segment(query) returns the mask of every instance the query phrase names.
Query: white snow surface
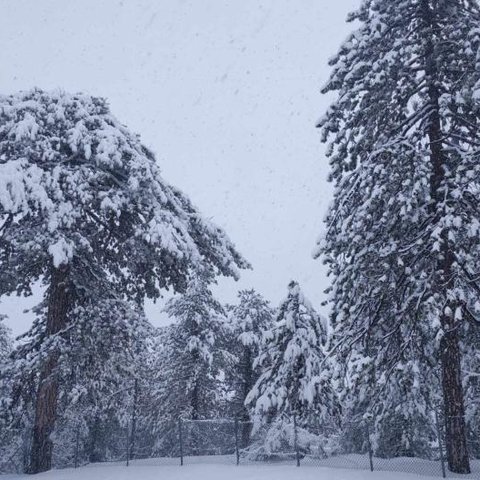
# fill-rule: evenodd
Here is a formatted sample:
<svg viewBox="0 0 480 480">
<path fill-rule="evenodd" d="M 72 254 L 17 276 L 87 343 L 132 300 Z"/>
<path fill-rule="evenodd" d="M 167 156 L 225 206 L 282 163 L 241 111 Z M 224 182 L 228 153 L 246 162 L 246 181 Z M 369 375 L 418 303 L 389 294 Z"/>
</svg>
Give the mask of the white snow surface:
<svg viewBox="0 0 480 480">
<path fill-rule="evenodd" d="M 173 480 L 223 480 L 227 479 L 232 480 L 383 480 L 387 478 L 391 480 L 428 480 L 441 478 L 440 475 L 436 476 L 421 475 L 413 473 L 377 471 L 371 472 L 367 470 L 332 468 L 321 467 L 314 465 L 304 465 L 299 468 L 294 465 L 282 463 L 276 464 L 251 464 L 235 466 L 224 457 L 206 458 L 194 458 L 190 464 L 188 459 L 183 467 L 173 463 L 178 459 L 169 459 L 168 464 L 164 463 L 166 459 L 153 459 L 133 461 L 128 468 L 122 463 L 91 464 L 87 466 L 75 469 L 54 470 L 34 476 L 42 480 L 156 480 L 160 479 Z M 3 475 L 1 480 L 22 480 L 33 477 L 25 475 Z"/>
</svg>

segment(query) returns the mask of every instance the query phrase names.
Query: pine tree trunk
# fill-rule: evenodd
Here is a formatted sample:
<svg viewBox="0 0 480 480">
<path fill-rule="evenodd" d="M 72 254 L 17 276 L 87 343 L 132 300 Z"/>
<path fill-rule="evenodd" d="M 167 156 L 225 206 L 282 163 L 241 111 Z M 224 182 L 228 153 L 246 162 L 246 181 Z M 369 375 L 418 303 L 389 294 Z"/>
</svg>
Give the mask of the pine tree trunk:
<svg viewBox="0 0 480 480">
<path fill-rule="evenodd" d="M 441 236 L 442 244 L 437 266 L 437 274 L 434 280 L 434 291 L 446 301 L 440 320 L 444 335 L 441 344 L 441 351 L 442 385 L 445 417 L 447 458 L 450 471 L 465 474 L 470 473 L 470 467 L 467 447 L 463 389 L 461 379 L 461 354 L 459 344 L 458 332 L 455 320 L 455 306 L 448 300 L 454 287 L 453 274 L 453 266 L 455 259 L 455 252 L 449 242 L 448 231 L 444 229 Z M 432 109 L 429 121 L 428 130 L 432 171 L 430 182 L 432 205 L 431 213 L 435 216 L 440 216 L 444 214 L 442 206 L 449 194 L 445 189 L 445 175 L 447 168 L 447 159 L 443 146 L 443 136 L 439 105 L 438 70 L 434 39 L 438 27 L 435 23 L 434 14 L 430 7 L 428 0 L 422 0 L 422 16 L 430 36 L 425 39 L 425 68 L 427 80 L 429 84 L 428 94 Z"/>
<path fill-rule="evenodd" d="M 444 319 L 442 323 L 446 331 L 441 343 L 442 367 L 442 383 L 444 400 L 445 420 L 445 432 L 446 436 L 445 440 L 449 470 L 455 473 L 469 474 L 470 470 L 469 458 L 466 439 L 466 430 L 463 392 L 461 378 L 460 356 L 458 336 L 457 331 L 451 322 L 452 317 Z M 446 330 L 450 326 L 452 330 Z"/>
<path fill-rule="evenodd" d="M 463 389 L 461 379 L 461 354 L 459 345 L 458 330 L 454 316 L 456 307 L 452 302 L 446 302 L 440 320 L 444 335 L 441 344 L 441 351 L 442 383 L 445 417 L 447 458 L 450 471 L 457 473 L 470 473 L 469 458 L 467 448 Z M 438 274 L 435 281 L 435 291 L 440 294 L 440 298 L 448 299 L 454 287 L 452 269 L 455 257 L 453 249 L 449 244 L 448 232 L 444 231 L 442 235 L 442 245 L 437 268 Z M 443 182 L 444 173 L 443 154 L 441 147 L 441 130 L 433 125 L 431 131 L 436 141 L 431 139 L 432 162 L 433 166 L 432 187 L 432 198 L 440 200 L 441 194 L 439 190 Z"/>
<path fill-rule="evenodd" d="M 249 411 L 245 405 L 245 401 L 247 396 L 253 387 L 253 357 L 251 349 L 249 347 L 245 347 L 244 358 L 244 371 L 242 401 L 241 409 L 242 413 L 241 418 L 242 422 L 241 445 L 242 448 L 246 448 L 250 444 L 250 440 L 252 425 L 249 423 L 250 419 Z"/>
<path fill-rule="evenodd" d="M 89 429 L 89 435 L 88 458 L 90 463 L 94 463 L 101 462 L 103 459 L 101 454 L 101 450 L 99 446 L 100 441 L 99 434 L 101 427 L 100 419 L 97 414 L 94 419 L 92 424 Z"/>
<path fill-rule="evenodd" d="M 58 361 L 58 352 L 52 352 L 45 361 L 40 376 L 39 385 L 36 397 L 35 414 L 32 443 L 32 447 L 30 455 L 29 473 L 37 473 L 49 470 L 52 465 L 52 457 L 53 445 L 50 437 L 55 427 L 58 392 L 58 382 L 55 376 L 55 371 Z M 48 299 L 46 333 L 47 338 L 64 329 L 66 325 L 69 306 L 68 275 L 68 267 L 62 266 L 53 270 L 49 290 Z"/>
</svg>

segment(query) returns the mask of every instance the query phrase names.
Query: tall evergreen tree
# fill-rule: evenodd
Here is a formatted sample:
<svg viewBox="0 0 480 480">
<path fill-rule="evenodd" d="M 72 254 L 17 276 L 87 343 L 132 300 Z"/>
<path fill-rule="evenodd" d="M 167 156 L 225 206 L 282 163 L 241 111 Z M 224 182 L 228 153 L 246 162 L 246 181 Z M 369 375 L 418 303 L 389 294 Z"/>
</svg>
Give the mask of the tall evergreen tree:
<svg viewBox="0 0 480 480">
<path fill-rule="evenodd" d="M 213 274 L 237 276 L 237 268 L 247 265 L 221 230 L 205 221 L 182 193 L 167 184 L 161 177 L 153 155 L 140 143 L 139 138 L 131 133 L 112 116 L 105 100 L 87 96 L 34 90 L 0 98 L 0 295 L 11 293 L 30 295 L 32 283 L 40 280 L 46 287 L 45 300 L 38 309 L 39 317 L 31 333 L 29 345 L 37 345 L 36 358 L 41 360 L 35 383 L 35 416 L 29 472 L 40 472 L 50 468 L 52 456 L 51 435 L 54 429 L 59 397 L 62 393 L 59 378 L 62 338 L 67 331 L 74 336 L 76 331 L 71 327 L 76 309 L 105 302 L 136 302 L 141 308 L 144 297 L 156 298 L 166 286 L 183 291 L 189 271 L 200 266 Z"/>
<path fill-rule="evenodd" d="M 335 185 L 335 199 L 327 219 L 327 238 L 320 244 L 318 254 L 324 255 L 333 276 L 332 317 L 335 330 L 333 347 L 342 363 L 355 373 L 373 407 L 381 409 L 382 390 L 392 388 L 394 382 L 425 383 L 431 376 L 429 369 L 440 365 L 449 469 L 466 474 L 470 469 L 466 442 L 460 347 L 464 324 L 480 315 L 478 276 L 475 269 L 479 256 L 480 213 L 478 209 L 479 145 L 480 70 L 478 60 L 480 39 L 478 2 L 470 0 L 365 0 L 349 20 L 361 23 L 331 62 L 333 73 L 323 92 L 337 92 L 337 99 L 320 123 L 324 141 L 328 141 L 332 180 Z"/>
</svg>

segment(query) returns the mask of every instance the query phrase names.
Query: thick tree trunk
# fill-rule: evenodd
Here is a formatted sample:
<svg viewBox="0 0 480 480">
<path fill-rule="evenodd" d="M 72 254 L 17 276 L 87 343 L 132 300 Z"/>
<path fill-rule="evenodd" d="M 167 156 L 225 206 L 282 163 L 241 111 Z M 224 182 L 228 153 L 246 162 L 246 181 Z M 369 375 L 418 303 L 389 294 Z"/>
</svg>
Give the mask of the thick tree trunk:
<svg viewBox="0 0 480 480">
<path fill-rule="evenodd" d="M 453 272 L 453 267 L 455 256 L 453 248 L 449 243 L 448 231 L 444 231 L 441 236 L 442 246 L 437 267 L 437 275 L 435 281 L 435 291 L 445 302 L 440 320 L 444 336 L 441 342 L 441 348 L 440 357 L 442 373 L 442 385 L 445 417 L 447 458 L 450 471 L 457 473 L 470 473 L 470 468 L 466 437 L 466 426 L 464 416 L 464 401 L 461 370 L 461 355 L 458 334 L 458 327 L 455 318 L 456 303 L 448 300 L 454 287 Z M 440 197 L 444 176 L 443 151 L 442 153 L 440 139 L 431 143 L 433 170 L 432 185 L 433 199 Z M 440 138 L 441 131 L 433 128 L 436 138 Z"/>
<path fill-rule="evenodd" d="M 461 378 L 460 355 L 458 336 L 456 328 L 452 323 L 453 318 L 450 316 L 443 319 L 442 323 L 446 332 L 441 342 L 442 380 L 443 394 L 444 400 L 446 445 L 448 466 L 451 472 L 466 474 L 470 473 L 470 469 L 469 458 L 466 439 L 466 430 L 463 392 Z"/>
<path fill-rule="evenodd" d="M 104 458 L 101 446 L 102 442 L 100 437 L 100 433 L 102 426 L 100 418 L 96 415 L 89 429 L 88 457 L 90 463 L 95 463 L 100 462 L 104 460 Z"/>
<path fill-rule="evenodd" d="M 450 293 L 454 290 L 453 267 L 455 260 L 455 253 L 452 245 L 450 245 L 448 232 L 445 228 L 441 235 L 442 244 L 437 264 L 437 273 L 434 280 L 434 292 L 445 302 L 440 320 L 444 335 L 441 344 L 440 358 L 442 373 L 442 385 L 445 417 L 447 458 L 450 471 L 465 474 L 470 473 L 470 468 L 466 437 L 466 428 L 464 416 L 464 399 L 461 378 L 461 354 L 459 344 L 458 331 L 455 318 L 456 303 L 450 301 Z M 445 184 L 448 159 L 443 148 L 444 136 L 442 130 L 439 101 L 440 95 L 439 89 L 437 57 L 435 49 L 435 33 L 438 29 L 433 12 L 427 0 L 422 0 L 422 14 L 429 36 L 425 40 L 425 71 L 428 84 L 428 94 L 431 107 L 431 112 L 428 127 L 428 132 L 430 147 L 430 158 L 432 169 L 430 184 L 432 203 L 431 213 L 437 220 L 444 216 L 444 203 L 448 201 L 449 194 L 448 188 Z"/>
<path fill-rule="evenodd" d="M 45 361 L 41 372 L 36 399 L 32 444 L 28 473 L 39 473 L 50 469 L 52 464 L 52 456 L 53 446 L 50 437 L 55 426 L 58 392 L 58 382 L 55 376 L 55 371 L 58 361 L 58 352 L 52 352 Z M 68 285 L 68 266 L 62 266 L 53 270 L 49 290 L 48 299 L 46 333 L 48 338 L 65 328 L 67 321 L 67 315 L 70 304 L 70 295 Z"/>
<path fill-rule="evenodd" d="M 444 334 L 441 344 L 442 385 L 445 417 L 447 458 L 450 471 L 457 473 L 470 473 L 470 469 L 466 438 L 466 428 L 464 416 L 464 402 L 461 378 L 461 355 L 457 327 L 455 319 L 455 309 L 456 305 L 449 300 L 450 294 L 454 287 L 453 272 L 453 266 L 455 259 L 455 253 L 449 242 L 448 231 L 444 230 L 441 235 L 442 245 L 437 265 L 437 274 L 435 280 L 434 290 L 445 302 L 440 320 Z M 427 80 L 429 85 L 428 94 L 432 109 L 428 129 L 432 169 L 431 180 L 432 214 L 439 219 L 443 216 L 443 206 L 439 211 L 439 206 L 443 205 L 448 195 L 445 184 L 445 179 L 447 167 L 447 159 L 443 147 L 443 136 L 439 106 L 438 71 L 434 39 L 437 28 L 434 17 L 434 13 L 431 9 L 428 0 L 422 0 L 422 14 L 430 37 L 425 39 L 425 67 Z"/>
<path fill-rule="evenodd" d="M 457 473 L 470 473 L 470 468 L 466 437 L 466 430 L 461 368 L 461 353 L 459 344 L 458 327 L 455 317 L 455 313 L 457 306 L 456 302 L 449 301 L 450 295 L 454 288 L 453 267 L 455 256 L 453 248 L 449 243 L 448 231 L 444 230 L 441 236 L 442 245 L 439 257 L 435 282 L 435 291 L 445 302 L 440 320 L 444 336 L 441 342 L 441 349 L 440 356 L 442 372 L 442 385 L 445 417 L 447 458 L 450 471 Z M 432 185 L 432 197 L 437 203 L 441 202 L 444 173 L 443 154 L 440 141 L 441 130 L 433 125 L 431 129 L 432 137 L 439 140 L 431 140 L 432 162 L 433 166 Z M 438 119 L 438 127 L 441 125 Z"/>
</svg>

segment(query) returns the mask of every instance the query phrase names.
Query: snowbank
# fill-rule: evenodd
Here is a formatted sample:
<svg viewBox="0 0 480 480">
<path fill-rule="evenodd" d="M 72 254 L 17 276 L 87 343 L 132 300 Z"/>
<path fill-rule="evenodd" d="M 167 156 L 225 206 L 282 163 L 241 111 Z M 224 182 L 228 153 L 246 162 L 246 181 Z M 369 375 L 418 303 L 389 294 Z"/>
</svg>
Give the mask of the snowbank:
<svg viewBox="0 0 480 480">
<path fill-rule="evenodd" d="M 164 459 L 154 459 L 134 461 L 129 467 L 119 463 L 99 464 L 94 464 L 75 469 L 56 470 L 37 475 L 36 478 L 43 480 L 226 480 L 369 480 L 429 480 L 442 478 L 438 476 L 429 477 L 406 473 L 378 471 L 352 470 L 320 467 L 312 465 L 306 465 L 299 468 L 292 465 L 281 464 L 271 465 L 266 464 L 244 465 L 237 466 L 224 463 L 213 463 L 211 459 L 203 459 L 199 458 L 190 464 L 186 464 L 182 467 L 178 466 L 177 459 L 171 459 L 171 462 Z M 21 475 L 4 475 L 0 480 L 16 480 L 31 479 L 33 476 Z"/>
</svg>

